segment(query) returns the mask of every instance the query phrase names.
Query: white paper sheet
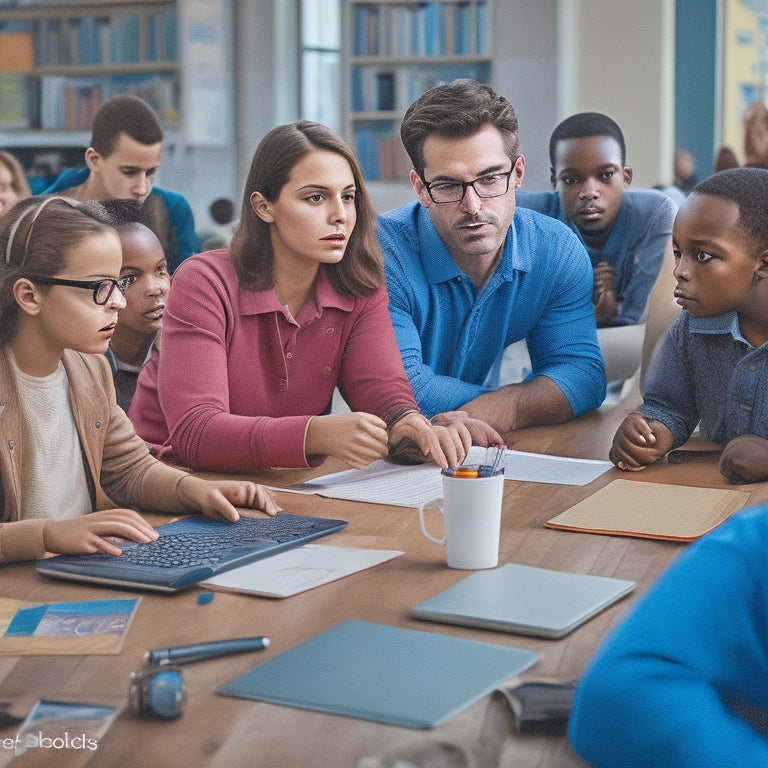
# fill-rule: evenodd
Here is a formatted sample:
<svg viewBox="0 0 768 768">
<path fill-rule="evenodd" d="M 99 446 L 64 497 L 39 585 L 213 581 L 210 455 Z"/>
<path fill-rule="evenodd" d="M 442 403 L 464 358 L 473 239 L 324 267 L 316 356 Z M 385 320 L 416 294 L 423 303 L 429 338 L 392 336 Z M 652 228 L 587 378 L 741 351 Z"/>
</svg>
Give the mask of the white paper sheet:
<svg viewBox="0 0 768 768">
<path fill-rule="evenodd" d="M 403 466 L 380 460 L 373 463 L 363 470 L 348 470 L 319 477 L 310 481 L 278 490 L 319 495 L 331 498 L 409 507 L 417 507 L 422 503 L 442 495 L 441 470 L 434 464 Z M 504 467 L 506 480 L 525 481 L 569 485 L 586 485 L 614 466 L 612 462 L 554 456 L 505 449 L 500 466 Z M 482 463 L 486 455 L 486 448 L 472 446 L 465 463 L 470 464 Z"/>
<path fill-rule="evenodd" d="M 365 549 L 311 544 L 307 544 L 245 565 L 228 571 L 200 583 L 202 587 L 247 593 L 261 596 L 279 598 L 288 597 L 380 564 L 403 554 L 404 551 Z"/>
</svg>

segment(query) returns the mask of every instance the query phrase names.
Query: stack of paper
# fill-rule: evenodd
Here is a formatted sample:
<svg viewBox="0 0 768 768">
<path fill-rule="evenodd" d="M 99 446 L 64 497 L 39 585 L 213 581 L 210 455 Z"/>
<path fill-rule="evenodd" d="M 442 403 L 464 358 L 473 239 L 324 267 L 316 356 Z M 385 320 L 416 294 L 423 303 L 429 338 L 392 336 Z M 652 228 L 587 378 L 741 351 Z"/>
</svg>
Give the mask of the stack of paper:
<svg viewBox="0 0 768 768">
<path fill-rule="evenodd" d="M 442 495 L 441 469 L 432 463 L 415 466 L 396 465 L 383 459 L 372 463 L 363 470 L 348 470 L 319 477 L 301 484 L 277 490 L 320 495 L 325 497 L 398 506 L 417 507 L 422 503 Z M 523 481 L 570 485 L 586 485 L 613 467 L 611 462 L 505 450 L 502 462 L 505 480 Z M 483 463 L 486 448 L 472 446 L 466 459 L 467 464 Z"/>
</svg>

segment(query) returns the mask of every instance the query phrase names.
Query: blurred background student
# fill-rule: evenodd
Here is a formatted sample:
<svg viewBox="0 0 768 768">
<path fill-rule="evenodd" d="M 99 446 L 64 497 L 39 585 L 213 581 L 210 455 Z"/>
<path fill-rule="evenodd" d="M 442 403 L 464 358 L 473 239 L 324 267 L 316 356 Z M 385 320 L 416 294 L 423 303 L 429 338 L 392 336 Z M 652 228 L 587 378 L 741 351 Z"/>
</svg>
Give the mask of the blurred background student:
<svg viewBox="0 0 768 768">
<path fill-rule="evenodd" d="M 19 201 L 31 196 L 30 187 L 22 166 L 13 155 L 5 151 L 0 150 L 0 218 Z"/>
</svg>

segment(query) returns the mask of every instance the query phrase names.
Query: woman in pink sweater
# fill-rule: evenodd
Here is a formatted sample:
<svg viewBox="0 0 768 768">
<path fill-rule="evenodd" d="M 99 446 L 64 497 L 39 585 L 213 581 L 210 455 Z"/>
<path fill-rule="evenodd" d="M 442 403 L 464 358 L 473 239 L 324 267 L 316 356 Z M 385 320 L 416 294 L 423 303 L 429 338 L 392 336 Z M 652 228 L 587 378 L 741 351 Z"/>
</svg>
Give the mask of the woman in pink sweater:
<svg viewBox="0 0 768 768">
<path fill-rule="evenodd" d="M 199 470 L 246 471 L 258 468 L 313 466 L 332 455 L 357 468 L 407 447 L 445 467 L 461 463 L 473 438 L 483 444 L 502 442 L 492 429 L 459 413 L 446 415 L 436 427 L 420 414 L 404 371 L 391 324 L 373 213 L 355 156 L 349 146 L 323 125 L 302 121 L 273 129 L 255 151 L 246 185 L 240 221 L 229 250 L 211 251 L 186 260 L 175 273 L 164 316 L 162 355 L 155 355 L 143 369 L 129 414 L 139 434 L 162 455 Z M 335 386 L 352 409 L 350 413 L 329 414 Z"/>
</svg>

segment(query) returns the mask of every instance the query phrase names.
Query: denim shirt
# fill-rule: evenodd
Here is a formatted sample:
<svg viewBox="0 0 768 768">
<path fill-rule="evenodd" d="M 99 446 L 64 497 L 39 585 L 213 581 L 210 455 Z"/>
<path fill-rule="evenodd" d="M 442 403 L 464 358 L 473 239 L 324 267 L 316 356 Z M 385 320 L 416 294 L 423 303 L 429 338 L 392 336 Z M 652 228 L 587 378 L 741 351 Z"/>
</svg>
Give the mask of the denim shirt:
<svg viewBox="0 0 768 768">
<path fill-rule="evenodd" d="M 695 318 L 683 310 L 670 327 L 662 348 L 646 379 L 643 404 L 640 409 L 644 416 L 663 422 L 672 432 L 675 447 L 686 442 L 700 420 L 702 433 L 709 441 L 724 445 L 739 435 L 751 434 L 768 439 L 768 344 L 755 348 L 741 336 L 736 312 L 730 312 L 711 317 Z"/>
<path fill-rule="evenodd" d="M 662 264 L 665 249 L 670 240 L 677 207 L 668 196 L 657 190 L 627 190 L 623 193 L 622 204 L 603 248 L 587 248 L 593 268 L 600 262 L 608 262 L 615 271 L 614 292 L 618 304 L 617 313 L 604 324 L 608 326 L 632 325 L 639 322 L 645 310 L 648 298 Z M 578 228 L 565 217 L 558 191 L 534 192 L 518 191 L 517 202 L 519 206 L 532 209 L 565 223 L 584 242 Z"/>
</svg>

